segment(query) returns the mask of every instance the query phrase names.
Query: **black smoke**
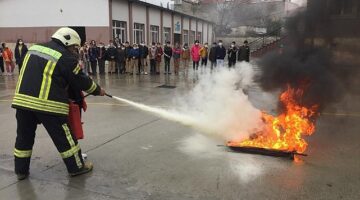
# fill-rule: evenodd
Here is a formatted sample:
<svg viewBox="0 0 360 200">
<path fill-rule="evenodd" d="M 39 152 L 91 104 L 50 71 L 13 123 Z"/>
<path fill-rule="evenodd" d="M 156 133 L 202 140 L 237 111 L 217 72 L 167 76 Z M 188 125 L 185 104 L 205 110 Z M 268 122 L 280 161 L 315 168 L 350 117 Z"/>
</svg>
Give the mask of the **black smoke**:
<svg viewBox="0 0 360 200">
<path fill-rule="evenodd" d="M 339 61 L 335 54 L 338 52 L 336 38 L 342 37 L 345 38 L 357 32 L 359 30 L 349 29 L 344 29 L 333 24 L 330 17 L 326 15 L 328 13 L 319 0 L 318 3 L 314 3 L 305 11 L 298 14 L 287 21 L 286 26 L 286 38 L 285 46 L 281 53 L 277 52 L 273 52 L 266 55 L 260 60 L 259 65 L 261 68 L 261 75 L 256 79 L 265 91 L 270 91 L 280 89 L 285 90 L 289 84 L 293 88 L 305 88 L 304 95 L 297 101 L 302 105 L 307 106 L 318 105 L 320 110 L 324 108 L 329 104 L 339 101 L 351 89 L 358 92 L 358 88 L 353 85 L 353 81 L 358 78 L 359 67 L 357 62 L 350 60 L 343 59 Z M 355 54 L 357 50 L 351 49 L 341 49 L 341 51 L 348 51 Z"/>
</svg>

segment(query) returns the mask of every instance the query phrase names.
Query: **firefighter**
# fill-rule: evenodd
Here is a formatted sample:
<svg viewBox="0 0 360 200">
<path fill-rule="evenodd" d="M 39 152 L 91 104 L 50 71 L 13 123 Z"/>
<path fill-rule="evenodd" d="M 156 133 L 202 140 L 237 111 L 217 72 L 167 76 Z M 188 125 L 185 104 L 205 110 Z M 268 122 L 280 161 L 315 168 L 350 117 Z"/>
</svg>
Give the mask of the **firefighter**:
<svg viewBox="0 0 360 200">
<path fill-rule="evenodd" d="M 76 48 L 80 46 L 81 40 L 77 32 L 70 28 L 64 27 L 57 30 L 52 36 L 49 42 L 31 46 L 24 59 L 15 92 L 12 107 L 16 109 L 17 129 L 17 134 L 14 153 L 15 159 L 15 172 L 19 180 L 27 179 L 29 172 L 29 168 L 37 125 L 42 123 L 49 134 L 61 156 L 66 166 L 70 176 L 80 175 L 91 171 L 93 167 L 92 163 L 88 161 L 84 162 L 79 144 L 69 128 L 68 122 L 69 104 L 67 87 L 69 87 L 77 89 L 93 95 L 105 96 L 105 91 L 91 79 L 82 72 L 78 62 Z"/>
</svg>

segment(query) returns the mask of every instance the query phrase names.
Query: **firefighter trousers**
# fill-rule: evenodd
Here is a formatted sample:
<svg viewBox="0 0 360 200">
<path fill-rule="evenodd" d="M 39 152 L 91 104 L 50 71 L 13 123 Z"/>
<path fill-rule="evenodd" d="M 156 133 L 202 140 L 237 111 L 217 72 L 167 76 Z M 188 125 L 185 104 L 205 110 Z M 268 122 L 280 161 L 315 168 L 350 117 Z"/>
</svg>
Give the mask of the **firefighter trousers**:
<svg viewBox="0 0 360 200">
<path fill-rule="evenodd" d="M 77 141 L 71 133 L 68 124 L 68 118 L 64 116 L 58 116 L 25 110 L 18 109 L 16 110 L 17 128 L 17 134 L 14 153 L 15 159 L 15 173 L 20 174 L 25 174 L 29 173 L 29 169 L 30 163 L 37 125 L 41 123 L 45 128 L 50 136 L 61 156 L 66 166 L 69 173 L 74 173 L 79 171 L 83 167 L 84 163 L 81 153 L 81 150 Z M 44 147 L 43 151 L 47 151 Z"/>
</svg>

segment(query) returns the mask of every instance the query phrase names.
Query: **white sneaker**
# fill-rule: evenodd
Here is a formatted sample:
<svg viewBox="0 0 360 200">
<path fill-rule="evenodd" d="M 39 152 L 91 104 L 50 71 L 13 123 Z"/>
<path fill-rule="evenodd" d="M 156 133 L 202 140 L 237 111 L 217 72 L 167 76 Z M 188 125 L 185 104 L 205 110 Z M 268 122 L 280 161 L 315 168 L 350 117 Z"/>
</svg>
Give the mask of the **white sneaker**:
<svg viewBox="0 0 360 200">
<path fill-rule="evenodd" d="M 83 153 L 82 154 L 83 160 L 86 161 L 87 159 L 87 154 Z"/>
<path fill-rule="evenodd" d="M 148 75 L 148 73 L 146 72 L 143 74 Z"/>
</svg>

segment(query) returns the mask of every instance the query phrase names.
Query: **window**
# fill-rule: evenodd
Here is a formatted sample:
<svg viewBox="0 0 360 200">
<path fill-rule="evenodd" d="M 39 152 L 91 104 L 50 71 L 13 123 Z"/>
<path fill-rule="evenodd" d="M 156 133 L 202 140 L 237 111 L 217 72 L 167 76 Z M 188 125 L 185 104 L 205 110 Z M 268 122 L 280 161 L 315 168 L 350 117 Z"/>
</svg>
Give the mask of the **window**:
<svg viewBox="0 0 360 200">
<path fill-rule="evenodd" d="M 134 35 L 134 39 L 133 43 L 139 44 L 144 41 L 144 24 L 134 23 L 134 30 L 133 28 Z"/>
<path fill-rule="evenodd" d="M 199 40 L 200 44 L 202 44 L 202 33 L 201 32 L 197 32 L 197 36 L 196 39 Z"/>
<path fill-rule="evenodd" d="M 126 35 L 127 31 L 126 26 L 127 28 L 126 22 L 122 21 L 113 20 L 113 28 L 112 26 L 113 34 L 113 38 L 119 38 L 120 42 L 123 43 L 128 40 Z"/>
<path fill-rule="evenodd" d="M 155 26 L 151 25 L 150 28 L 150 44 L 154 42 L 154 43 L 158 43 L 159 41 L 159 26 Z"/>
<path fill-rule="evenodd" d="M 190 31 L 189 40 L 189 41 L 191 44 L 195 42 L 195 31 Z"/>
<path fill-rule="evenodd" d="M 188 30 L 183 30 L 183 44 L 187 43 L 188 45 L 189 43 L 189 35 L 187 34 L 189 34 Z"/>
<path fill-rule="evenodd" d="M 163 37 L 164 41 L 162 42 L 166 43 L 167 41 L 171 42 L 171 28 L 165 27 L 164 28 L 164 39 Z"/>
</svg>

